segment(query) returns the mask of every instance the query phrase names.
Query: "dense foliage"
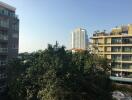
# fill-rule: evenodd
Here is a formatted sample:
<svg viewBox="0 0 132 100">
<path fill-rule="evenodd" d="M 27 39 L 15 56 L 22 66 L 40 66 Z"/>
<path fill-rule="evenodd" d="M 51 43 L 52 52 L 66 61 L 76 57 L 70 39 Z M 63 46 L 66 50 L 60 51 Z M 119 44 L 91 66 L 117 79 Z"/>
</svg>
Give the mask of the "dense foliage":
<svg viewBox="0 0 132 100">
<path fill-rule="evenodd" d="M 9 63 L 8 74 L 9 82 L 8 80 L 9 95 L 12 99 L 13 100 L 111 100 L 111 82 L 109 79 L 109 74 L 108 72 L 110 67 L 108 63 L 108 60 L 103 58 L 98 57 L 97 55 L 91 54 L 90 55 L 88 51 L 85 51 L 74 53 L 65 50 L 65 47 L 61 46 L 57 46 L 59 45 L 57 44 L 53 46 L 48 44 L 48 48 L 43 51 L 40 51 L 29 54 L 27 53 L 21 54 L 21 57 Z"/>
</svg>

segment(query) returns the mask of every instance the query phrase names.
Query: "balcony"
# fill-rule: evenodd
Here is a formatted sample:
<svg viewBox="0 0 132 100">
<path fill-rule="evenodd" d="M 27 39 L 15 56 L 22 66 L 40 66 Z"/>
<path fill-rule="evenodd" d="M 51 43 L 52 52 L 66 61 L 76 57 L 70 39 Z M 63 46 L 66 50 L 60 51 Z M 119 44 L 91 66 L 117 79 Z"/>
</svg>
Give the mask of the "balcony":
<svg viewBox="0 0 132 100">
<path fill-rule="evenodd" d="M 123 58 L 122 61 L 132 61 L 132 58 Z"/>
<path fill-rule="evenodd" d="M 122 60 L 125 61 L 132 61 L 132 55 L 128 54 L 127 55 L 123 55 Z"/>
<path fill-rule="evenodd" d="M 121 51 L 126 52 L 132 52 L 132 47 L 123 47 L 123 50 Z"/>
<path fill-rule="evenodd" d="M 112 69 L 112 71 L 116 71 L 127 72 L 132 72 L 132 67 L 130 66 L 123 66 L 119 65 L 121 66 L 114 66 Z"/>
<path fill-rule="evenodd" d="M 7 64 L 7 60 L 0 60 L 0 66 L 3 66 Z"/>
<path fill-rule="evenodd" d="M 8 36 L 6 36 L 0 35 L 0 40 L 8 40 Z"/>
<path fill-rule="evenodd" d="M 132 50 L 123 50 L 123 52 L 132 52 Z"/>
<path fill-rule="evenodd" d="M 105 45 L 110 45 L 112 43 L 108 42 L 105 42 Z"/>
<path fill-rule="evenodd" d="M 123 38 L 122 40 L 122 44 L 132 44 L 132 38 Z"/>
<path fill-rule="evenodd" d="M 3 74 L 0 74 L 0 79 L 4 79 L 8 77 L 7 76 L 4 72 Z"/>
<path fill-rule="evenodd" d="M 120 49 L 112 49 L 112 52 L 122 52 L 122 50 Z"/>
<path fill-rule="evenodd" d="M 132 78 L 119 77 L 111 76 L 110 75 L 110 79 L 114 81 L 124 82 L 128 82 L 132 83 Z"/>
<path fill-rule="evenodd" d="M 7 53 L 8 52 L 8 48 L 0 48 L 0 53 Z"/>
<path fill-rule="evenodd" d="M 1 85 L 0 86 L 0 93 L 4 92 L 6 87 L 8 86 L 5 84 Z"/>
<path fill-rule="evenodd" d="M 122 68 L 121 64 L 116 64 L 118 65 L 115 65 L 111 68 L 116 69 L 121 69 Z"/>
<path fill-rule="evenodd" d="M 120 58 L 116 57 L 118 58 L 114 58 L 111 60 L 116 61 L 122 61 L 122 58 Z"/>
<path fill-rule="evenodd" d="M 112 71 L 121 72 L 132 72 L 132 69 L 128 69 L 116 68 L 112 68 Z"/>
<path fill-rule="evenodd" d="M 111 42 L 111 44 L 122 44 L 122 42 L 121 38 L 113 38 Z"/>
<path fill-rule="evenodd" d="M 0 15 L 1 15 L 9 17 L 18 18 L 18 14 L 17 16 L 14 12 L 10 12 L 9 10 L 4 9 L 0 9 Z"/>
</svg>

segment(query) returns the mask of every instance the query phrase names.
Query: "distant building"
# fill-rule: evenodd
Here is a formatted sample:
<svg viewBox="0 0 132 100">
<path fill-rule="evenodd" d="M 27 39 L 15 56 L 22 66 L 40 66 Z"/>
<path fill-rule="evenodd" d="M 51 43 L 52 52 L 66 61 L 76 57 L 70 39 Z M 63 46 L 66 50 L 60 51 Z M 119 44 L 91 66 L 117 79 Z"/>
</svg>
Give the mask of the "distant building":
<svg viewBox="0 0 132 100">
<path fill-rule="evenodd" d="M 6 86 L 6 81 L 7 77 L 6 70 L 6 66 L 7 62 L 13 58 L 16 58 L 18 55 L 19 34 L 19 20 L 16 15 L 15 12 L 16 8 L 13 7 L 9 5 L 2 2 L 0 2 L 0 92 L 3 92 L 5 90 Z"/>
<path fill-rule="evenodd" d="M 71 34 L 71 49 L 76 51 L 77 50 L 86 50 L 87 49 L 88 39 L 87 33 L 86 29 L 78 28 L 74 30 Z"/>
<path fill-rule="evenodd" d="M 132 25 L 130 24 L 126 26 L 122 26 L 111 29 L 113 30 L 108 34 L 107 34 L 104 32 L 99 32 L 95 33 L 91 39 L 93 40 L 93 45 L 94 45 L 98 48 L 97 51 L 100 56 L 107 57 L 105 58 L 112 60 L 110 61 L 114 61 L 114 65 L 112 65 L 111 75 L 112 75 L 111 79 L 118 81 L 132 82 Z"/>
</svg>

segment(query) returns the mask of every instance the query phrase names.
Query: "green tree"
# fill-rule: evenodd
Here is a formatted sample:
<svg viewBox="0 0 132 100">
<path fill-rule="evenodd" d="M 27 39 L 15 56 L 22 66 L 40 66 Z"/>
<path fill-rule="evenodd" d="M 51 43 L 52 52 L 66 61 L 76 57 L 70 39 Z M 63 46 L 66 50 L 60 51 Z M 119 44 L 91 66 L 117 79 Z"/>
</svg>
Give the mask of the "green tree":
<svg viewBox="0 0 132 100">
<path fill-rule="evenodd" d="M 29 54 L 21 54 L 21 59 L 17 59 L 11 62 L 10 64 L 8 73 L 9 79 L 8 85 L 9 89 L 9 93 L 10 97 L 14 100 L 71 100 L 81 100 L 86 97 L 86 100 L 111 100 L 111 82 L 109 79 L 109 75 L 108 70 L 109 72 L 110 67 L 108 63 L 108 60 L 97 56 L 98 55 L 91 54 L 90 55 L 88 51 L 85 51 L 73 53 L 69 51 L 65 50 L 65 46 L 59 46 L 57 42 L 54 46 L 48 44 L 48 48 L 43 51 L 40 51 Z"/>
</svg>

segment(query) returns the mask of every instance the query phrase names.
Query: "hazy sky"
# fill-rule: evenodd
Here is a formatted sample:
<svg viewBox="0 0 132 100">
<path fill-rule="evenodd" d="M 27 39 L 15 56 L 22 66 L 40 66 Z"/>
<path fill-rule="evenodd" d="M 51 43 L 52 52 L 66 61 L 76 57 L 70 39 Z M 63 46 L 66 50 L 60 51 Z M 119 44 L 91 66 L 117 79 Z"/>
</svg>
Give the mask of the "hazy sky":
<svg viewBox="0 0 132 100">
<path fill-rule="evenodd" d="M 20 22 L 20 41 L 19 52 L 31 52 L 39 49 L 43 49 L 46 48 L 48 43 L 54 44 L 56 40 L 61 44 L 68 46 L 69 42 L 70 34 L 71 31 L 78 27 L 86 28 L 88 32 L 88 36 L 90 37 L 95 30 L 105 30 L 103 29 L 109 30 L 113 27 L 124 24 L 132 23 L 132 0 L 0 0 L 11 5 L 17 8 L 16 12 L 19 16 Z"/>
</svg>

